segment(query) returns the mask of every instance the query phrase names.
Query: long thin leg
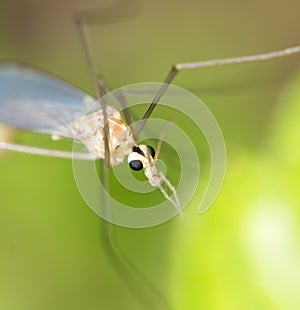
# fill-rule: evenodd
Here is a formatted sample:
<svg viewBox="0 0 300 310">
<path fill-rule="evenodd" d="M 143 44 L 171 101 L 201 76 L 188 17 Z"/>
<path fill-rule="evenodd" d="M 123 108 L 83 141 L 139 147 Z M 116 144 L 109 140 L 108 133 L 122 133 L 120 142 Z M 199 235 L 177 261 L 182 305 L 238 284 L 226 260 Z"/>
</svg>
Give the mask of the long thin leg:
<svg viewBox="0 0 300 310">
<path fill-rule="evenodd" d="M 174 65 L 164 81 L 164 83 L 155 96 L 152 102 L 143 117 L 136 130 L 137 135 L 141 131 L 144 126 L 146 121 L 152 113 L 158 103 L 170 84 L 171 84 L 179 72 L 184 70 L 197 69 L 207 67 L 213 67 L 222 65 L 226 65 L 251 62 L 266 61 L 271 59 L 285 57 L 293 54 L 300 53 L 300 45 L 288 48 L 281 50 L 271 52 L 253 55 L 243 56 L 224 59 L 217 59 L 205 61 L 196 62 L 188 63 L 182 63 Z"/>
<path fill-rule="evenodd" d="M 119 102 L 124 113 L 125 119 L 128 125 L 130 125 L 132 124 L 132 120 L 130 115 L 126 109 L 127 108 L 126 99 L 124 95 L 123 96 L 122 92 L 121 92 L 117 91 L 119 92 L 115 92 L 114 95 Z M 105 80 L 102 77 L 102 82 L 105 88 L 106 89 L 110 92 L 112 92 L 113 91 L 111 87 L 107 84 Z"/>
<path fill-rule="evenodd" d="M 99 80 L 101 79 L 107 90 L 112 91 L 108 84 L 104 80 L 102 74 L 95 70 L 96 67 L 93 60 L 92 50 L 88 39 L 88 35 L 85 30 L 85 26 L 89 24 L 99 24 L 104 23 L 104 24 L 112 22 L 116 19 L 119 20 L 130 17 L 130 14 L 134 14 L 135 11 L 138 7 L 138 3 L 134 0 L 129 1 L 121 1 L 108 7 L 98 10 L 77 14 L 75 17 L 75 24 L 77 28 L 79 36 L 80 41 L 83 49 L 85 59 L 90 77 L 93 84 L 93 87 L 97 98 L 100 98 L 101 92 L 99 89 Z M 125 97 L 118 93 L 117 98 L 121 104 L 122 108 L 125 109 L 126 107 Z M 128 113 L 124 112 L 126 120 L 129 126 L 132 122 Z"/>
<path fill-rule="evenodd" d="M 0 149 L 2 150 L 6 150 L 24 153 L 31 154 L 61 158 L 85 160 L 92 160 L 96 159 L 94 155 L 90 153 L 80 152 L 74 152 L 64 151 L 49 149 L 41 148 L 30 146 L 21 145 L 10 143 L 4 142 L 0 142 Z"/>
<path fill-rule="evenodd" d="M 85 32 L 85 28 L 84 17 L 87 14 L 78 14 L 75 18 L 75 25 L 76 25 L 83 50 L 88 70 L 93 86 L 95 94 L 98 99 L 102 98 L 106 93 L 105 85 L 102 81 L 104 80 L 95 70 L 95 64 L 94 66 L 90 45 L 89 45 L 87 33 Z M 105 157 L 105 162 L 107 167 L 111 167 L 111 156 L 110 147 L 109 140 L 110 142 L 109 135 L 109 125 L 108 127 L 106 108 L 105 99 L 101 99 L 100 102 L 103 113 L 104 121 L 104 135 Z"/>
<path fill-rule="evenodd" d="M 114 231 L 114 225 L 104 220 L 103 219 L 101 229 L 101 237 L 111 262 L 116 268 L 119 275 L 124 282 L 133 292 L 145 309 L 158 309 L 162 306 L 165 310 L 171 308 L 168 302 L 155 286 L 133 265 L 123 253 L 115 240 Z M 87 64 L 89 72 L 97 98 L 100 98 L 103 111 L 104 120 L 104 124 L 107 124 L 107 115 L 105 107 L 105 95 L 107 90 L 111 90 L 110 88 L 101 76 L 96 72 L 86 34 L 84 30 L 84 22 L 83 15 L 78 15 L 75 19 Z M 109 161 L 110 157 L 107 153 L 109 149 L 109 126 L 104 126 L 105 146 L 105 159 Z M 121 105 L 124 110 L 126 106 L 125 97 L 124 99 L 121 94 L 117 98 L 121 104 Z M 129 125 L 132 123 L 128 113 L 125 110 L 124 113 L 126 120 Z M 110 163 L 106 161 L 106 166 L 109 167 Z M 123 1 L 125 6 L 126 2 L 127 1 Z M 106 175 L 106 182 L 108 179 Z M 88 13 L 84 15 L 87 16 Z"/>
<path fill-rule="evenodd" d="M 170 125 L 170 123 L 168 123 L 164 128 L 159 138 L 158 144 L 157 144 L 155 156 L 154 158 L 154 162 L 156 162 L 159 156 L 160 152 L 164 137 L 166 134 L 167 130 Z"/>
<path fill-rule="evenodd" d="M 91 15 L 92 20 L 95 19 L 95 13 L 92 11 L 86 13 L 78 14 L 75 18 L 75 24 L 77 28 L 79 36 L 80 41 L 83 49 L 84 56 L 87 66 L 89 75 L 92 82 L 94 91 L 96 96 L 96 98 L 100 98 L 108 92 L 112 91 L 111 87 L 106 83 L 103 77 L 100 73 L 95 70 L 96 67 L 93 61 L 93 57 L 91 48 L 89 42 L 87 33 L 85 30 L 86 23 L 85 20 L 89 21 Z M 126 109 L 126 102 L 125 97 L 121 94 L 116 94 L 116 97 L 120 104 L 124 113 L 125 118 L 128 125 L 131 125 L 132 123 L 131 117 Z M 108 140 L 109 135 L 105 135 L 105 140 Z M 105 141 L 105 146 L 109 146 L 108 141 Z M 104 118 L 106 113 L 104 110 L 103 110 Z M 105 133 L 109 133 L 109 129 L 108 131 Z M 110 162 L 109 165 L 110 168 Z"/>
<path fill-rule="evenodd" d="M 90 78 L 93 84 L 93 88 L 97 99 L 101 97 L 98 81 L 98 73 L 94 70 L 95 66 L 93 62 L 93 58 L 91 54 L 91 51 L 88 40 L 88 37 L 85 31 L 85 27 L 83 19 L 83 15 L 79 14 L 75 17 L 75 25 L 76 25 L 79 36 L 80 42 L 82 46 L 85 60 Z"/>
</svg>

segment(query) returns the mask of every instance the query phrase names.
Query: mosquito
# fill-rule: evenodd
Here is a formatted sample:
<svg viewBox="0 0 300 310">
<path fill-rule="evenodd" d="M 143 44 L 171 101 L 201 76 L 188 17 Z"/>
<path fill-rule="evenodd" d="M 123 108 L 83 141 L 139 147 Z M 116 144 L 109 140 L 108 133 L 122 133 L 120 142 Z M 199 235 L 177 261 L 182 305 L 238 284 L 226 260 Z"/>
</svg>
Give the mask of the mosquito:
<svg viewBox="0 0 300 310">
<path fill-rule="evenodd" d="M 156 166 L 163 139 L 163 134 L 159 140 L 156 152 L 152 146 L 138 143 L 137 137 L 162 97 L 179 72 L 186 70 L 192 70 L 201 68 L 250 62 L 266 61 L 271 59 L 288 56 L 300 52 L 300 45 L 290 48 L 254 55 L 187 63 L 176 64 L 171 69 L 160 89 L 155 96 L 134 132 L 130 129 L 130 119 L 123 120 L 119 111 L 114 107 L 101 103 L 102 108 L 90 113 L 85 112 L 110 90 L 103 78 L 98 78 L 98 91 L 96 99 L 69 84 L 36 68 L 15 62 L 3 62 L 0 66 L 0 122 L 19 129 L 50 135 L 54 140 L 61 139 L 71 139 L 83 144 L 89 152 L 72 152 L 47 149 L 4 142 L 0 142 L 0 149 L 49 156 L 87 160 L 104 159 L 107 167 L 114 167 L 123 162 L 126 156 L 131 169 L 137 171 L 143 171 L 150 185 L 160 190 L 164 198 L 174 205 L 180 214 L 182 212 L 175 188 L 169 180 Z"/>
<path fill-rule="evenodd" d="M 135 171 L 143 170 L 151 186 L 159 189 L 165 198 L 170 201 L 179 211 L 179 201 L 175 188 L 163 173 L 156 168 L 156 163 L 158 159 L 163 137 L 159 140 L 156 153 L 152 146 L 137 143 L 129 126 L 124 122 L 119 111 L 115 107 L 107 105 L 104 109 L 100 108 L 96 111 L 91 113 L 85 112 L 97 103 L 97 99 L 93 98 L 68 84 L 35 68 L 20 63 L 8 62 L 0 64 L 0 122 L 19 129 L 51 135 L 53 140 L 64 139 L 71 139 L 83 144 L 87 149 L 89 153 L 74 153 L 65 151 L 45 149 L 22 145 L 0 142 L 0 148 L 42 155 L 68 158 L 92 160 L 99 159 L 105 159 L 106 166 L 113 167 L 121 164 L 127 156 L 130 168 Z M 172 198 L 167 192 L 163 186 L 163 182 L 171 192 Z M 105 145 L 107 140 L 109 146 Z"/>
</svg>

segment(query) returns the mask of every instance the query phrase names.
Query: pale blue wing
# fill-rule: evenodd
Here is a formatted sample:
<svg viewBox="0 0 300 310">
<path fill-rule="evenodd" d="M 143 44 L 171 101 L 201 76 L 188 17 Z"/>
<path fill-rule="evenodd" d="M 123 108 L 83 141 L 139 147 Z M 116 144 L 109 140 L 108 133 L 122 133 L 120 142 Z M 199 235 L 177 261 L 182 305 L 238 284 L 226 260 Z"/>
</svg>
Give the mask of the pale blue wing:
<svg viewBox="0 0 300 310">
<path fill-rule="evenodd" d="M 86 111 L 88 107 L 88 103 L 92 104 L 94 100 L 89 96 L 80 90 L 68 84 L 63 81 L 37 69 L 19 63 L 11 62 L 0 62 L 0 122 L 16 128 L 32 131 L 50 134 L 60 134 L 59 129 L 82 116 Z"/>
</svg>

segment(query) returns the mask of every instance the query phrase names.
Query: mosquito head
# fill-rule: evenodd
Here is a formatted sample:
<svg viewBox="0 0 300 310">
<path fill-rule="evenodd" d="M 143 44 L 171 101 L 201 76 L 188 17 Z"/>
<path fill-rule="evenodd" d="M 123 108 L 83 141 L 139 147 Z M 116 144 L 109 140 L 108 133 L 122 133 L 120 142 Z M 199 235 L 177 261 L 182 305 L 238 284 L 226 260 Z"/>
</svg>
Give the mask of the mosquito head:
<svg viewBox="0 0 300 310">
<path fill-rule="evenodd" d="M 155 187 L 159 187 L 163 180 L 160 175 L 161 172 L 158 171 L 155 165 L 157 161 L 157 156 L 153 147 L 146 145 L 137 145 L 132 148 L 130 155 L 129 153 L 128 159 L 129 165 L 132 170 L 138 171 L 143 170 L 143 171 L 151 186 Z"/>
<path fill-rule="evenodd" d="M 182 216 L 182 212 L 175 188 L 162 172 L 158 170 L 155 165 L 157 161 L 157 154 L 155 154 L 155 150 L 151 146 L 145 145 L 140 145 L 138 146 L 134 146 L 131 152 L 128 157 L 129 166 L 133 170 L 138 171 L 143 170 L 145 175 L 149 182 L 151 186 L 158 188 L 166 199 L 172 203 Z M 167 186 L 167 190 L 163 187 L 163 183 Z M 172 197 L 167 192 L 167 191 L 171 191 Z"/>
<path fill-rule="evenodd" d="M 149 166 L 154 164 L 155 162 L 155 151 L 153 147 L 152 146 L 140 145 L 138 146 L 134 146 L 131 153 L 129 154 L 128 159 L 129 165 L 131 169 L 137 171 L 148 168 Z"/>
</svg>

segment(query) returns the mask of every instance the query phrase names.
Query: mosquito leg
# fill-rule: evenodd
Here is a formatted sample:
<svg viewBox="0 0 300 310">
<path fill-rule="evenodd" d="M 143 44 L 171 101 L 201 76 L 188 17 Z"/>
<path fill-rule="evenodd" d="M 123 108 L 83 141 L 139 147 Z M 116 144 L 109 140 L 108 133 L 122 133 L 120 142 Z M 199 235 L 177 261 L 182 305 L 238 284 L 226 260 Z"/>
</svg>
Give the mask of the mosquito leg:
<svg viewBox="0 0 300 310">
<path fill-rule="evenodd" d="M 158 91 L 154 98 L 153 99 L 150 105 L 136 129 L 136 134 L 139 134 L 146 122 L 146 121 L 152 113 L 158 103 L 163 95 L 166 91 L 168 87 L 172 82 L 175 78 L 179 71 L 178 70 L 176 67 L 177 66 L 173 66 L 164 83 Z"/>
<path fill-rule="evenodd" d="M 98 23 L 92 20 L 95 19 L 95 12 L 91 11 L 86 13 L 78 14 L 75 18 L 75 24 L 77 28 L 79 36 L 80 41 L 83 49 L 84 55 L 88 69 L 89 74 L 93 84 L 93 88 L 96 96 L 96 98 L 101 98 L 105 94 L 112 91 L 111 87 L 106 83 L 102 75 L 96 72 L 90 45 L 88 39 L 88 35 L 85 29 L 86 24 L 93 23 L 91 24 Z M 117 93 L 116 96 L 117 100 L 119 101 L 123 111 L 127 124 L 129 125 L 133 124 L 131 118 L 126 108 L 127 107 L 125 97 L 121 94 Z M 104 145 L 109 146 L 108 140 Z M 135 133 L 133 132 L 134 137 L 136 137 Z"/>
<path fill-rule="evenodd" d="M 155 155 L 154 162 L 156 162 L 159 156 L 161 148 L 163 141 L 163 139 L 166 134 L 167 130 L 170 125 L 170 123 L 166 125 L 163 130 L 159 138 L 158 145 L 157 143 L 156 151 Z"/>
<path fill-rule="evenodd" d="M 100 97 L 102 99 L 99 100 L 103 110 L 104 122 L 105 126 L 104 127 L 104 133 L 106 138 L 108 139 L 104 139 L 105 145 L 105 159 L 109 159 L 110 160 L 106 160 L 106 163 L 107 167 L 111 167 L 111 163 L 112 161 L 110 156 L 111 154 L 112 153 L 106 151 L 109 150 L 110 145 L 109 144 L 110 138 L 109 128 L 107 120 L 107 113 L 105 108 L 103 108 L 107 106 L 106 98 L 104 96 L 108 93 L 112 91 L 111 87 L 109 86 L 102 76 L 98 78 L 98 86 Z M 122 94 L 122 92 L 114 92 L 113 94 L 119 102 L 125 117 L 127 123 L 129 126 L 132 122 L 130 115 L 126 109 L 127 107 L 126 103 L 126 99 Z M 135 140 L 136 140 L 136 136 L 134 130 L 134 128 L 131 128 Z"/>
<path fill-rule="evenodd" d="M 117 3 L 105 8 L 86 12 L 75 15 L 75 24 L 77 28 L 79 36 L 80 41 L 82 46 L 90 77 L 92 81 L 94 90 L 97 98 L 100 98 L 101 92 L 99 89 L 99 79 L 102 79 L 107 90 L 112 91 L 112 90 L 104 80 L 101 74 L 95 70 L 95 65 L 93 61 L 93 56 L 91 50 L 91 46 L 88 39 L 88 35 L 85 29 L 86 26 L 89 25 L 112 23 L 117 20 L 127 19 L 130 15 L 134 13 L 137 8 L 137 3 L 133 2 L 126 1 Z M 127 106 L 126 105 L 125 98 L 122 94 L 118 94 L 117 97 L 123 109 L 125 110 Z M 123 111 L 128 125 L 132 124 L 128 111 Z"/>
<path fill-rule="evenodd" d="M 120 105 L 122 111 L 123 111 L 126 122 L 129 126 L 133 123 L 132 120 L 132 118 L 128 110 L 127 109 L 126 98 L 123 94 L 122 91 L 116 91 L 118 92 L 113 92 L 114 97 L 116 98 Z M 101 83 L 103 88 L 105 89 L 106 93 L 114 91 L 112 89 L 107 83 L 102 76 L 99 79 L 99 83 Z M 131 126 L 131 130 L 135 141 L 137 141 L 137 136 L 135 133 L 135 128 Z"/>
<path fill-rule="evenodd" d="M 121 250 L 115 239 L 115 235 L 114 226 L 108 222 L 102 221 L 102 228 L 101 235 L 103 242 L 108 254 L 109 258 L 121 279 L 125 284 L 134 294 L 145 309 L 155 309 L 164 304 L 164 309 L 170 309 L 168 302 L 157 288 L 150 282 L 143 275 L 128 259 Z M 115 20 L 120 21 L 128 13 L 129 15 L 134 13 L 139 4 L 137 1 L 120 1 L 120 2 L 100 10 L 80 14 L 75 17 L 75 23 L 77 27 L 88 69 L 96 96 L 99 99 L 107 91 L 111 90 L 102 77 L 102 75 L 95 71 L 95 67 L 87 34 L 85 30 L 85 25 L 92 24 L 109 23 Z M 126 100 L 120 94 L 119 101 L 126 108 Z M 104 134 L 106 140 L 105 145 L 105 149 L 109 146 L 108 139 L 108 135 Z M 127 123 L 130 125 L 131 121 L 124 111 Z M 104 118 L 107 110 L 104 107 Z M 101 104 L 105 105 L 105 95 L 104 100 Z"/>
<path fill-rule="evenodd" d="M 298 53 L 300 53 L 300 45 L 297 46 L 271 52 L 253 55 L 244 56 L 228 58 L 224 59 L 216 59 L 205 61 L 186 63 L 180 63 L 173 66 L 163 84 L 153 99 L 153 100 L 143 117 L 137 129 L 137 135 L 144 126 L 146 121 L 152 113 L 159 101 L 166 91 L 168 87 L 173 81 L 179 72 L 185 70 L 198 69 L 208 67 L 213 67 L 217 66 L 243 63 L 263 61 L 272 60 L 270 59 L 285 57 Z"/>
<path fill-rule="evenodd" d="M 40 155 L 45 156 L 63 158 L 85 160 L 92 160 L 96 159 L 93 154 L 89 153 L 82 152 L 72 152 L 64 151 L 49 149 L 35 147 L 31 146 L 21 145 L 4 142 L 0 142 L 0 149 L 3 150 L 11 150 L 9 151 L 19 152 L 23 153 Z"/>
<path fill-rule="evenodd" d="M 122 92 L 121 92 L 117 91 L 119 92 L 115 92 L 114 95 L 119 102 L 125 117 L 125 119 L 128 125 L 130 125 L 132 124 L 132 120 L 130 115 L 126 109 L 127 108 L 126 99 L 124 95 L 123 96 Z M 102 81 L 101 81 L 103 84 L 106 90 L 108 90 L 108 92 L 112 92 L 113 91 L 111 87 L 107 84 L 105 80 L 101 77 Z"/>
<path fill-rule="evenodd" d="M 96 98 L 100 98 L 101 95 L 99 90 L 98 79 L 98 75 L 96 71 L 95 70 L 95 66 L 93 62 L 93 58 L 91 52 L 90 44 L 89 43 L 87 34 L 85 30 L 85 24 L 84 20 L 85 14 L 79 14 L 74 18 L 75 20 L 75 24 L 77 28 L 78 33 L 80 42 L 83 50 L 85 61 L 87 65 L 88 72 L 90 76 L 91 80 L 93 84 L 93 88 L 96 96 Z"/>
<path fill-rule="evenodd" d="M 75 16 L 75 24 L 77 28 L 85 59 L 90 77 L 91 78 L 96 98 L 100 99 L 102 97 L 106 94 L 106 91 L 103 83 L 100 82 L 104 79 L 95 71 L 95 66 L 93 60 L 92 54 L 87 34 L 85 30 L 86 22 L 84 21 L 88 18 L 88 13 L 82 13 Z M 111 161 L 109 139 L 109 129 L 107 121 L 107 115 L 106 110 L 105 99 L 101 99 L 100 102 L 103 113 L 105 127 L 104 125 L 104 134 L 105 156 L 105 162 L 107 167 L 111 167 Z"/>
</svg>

